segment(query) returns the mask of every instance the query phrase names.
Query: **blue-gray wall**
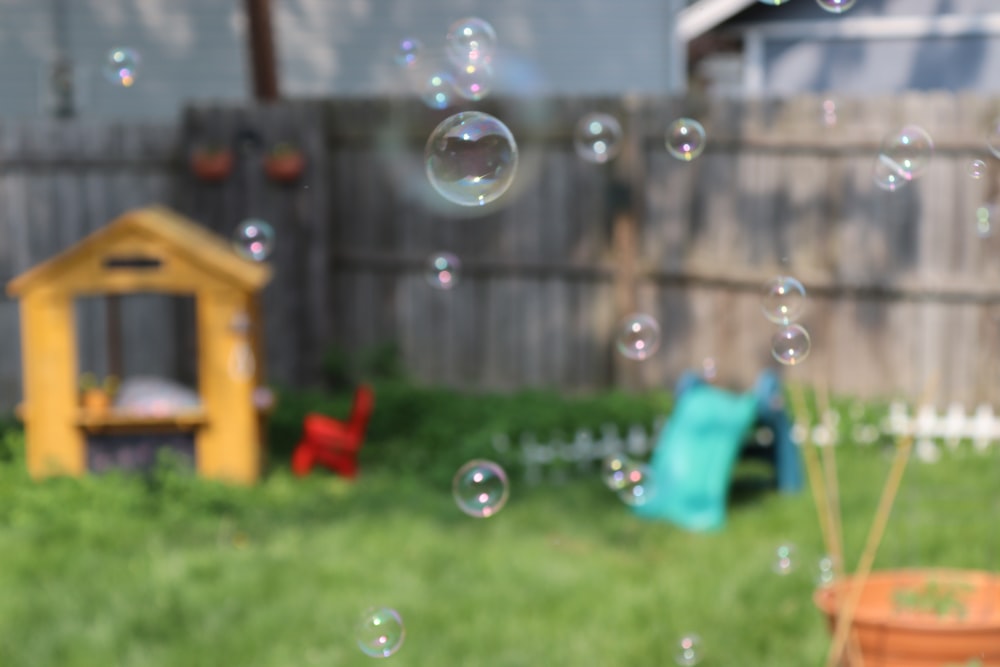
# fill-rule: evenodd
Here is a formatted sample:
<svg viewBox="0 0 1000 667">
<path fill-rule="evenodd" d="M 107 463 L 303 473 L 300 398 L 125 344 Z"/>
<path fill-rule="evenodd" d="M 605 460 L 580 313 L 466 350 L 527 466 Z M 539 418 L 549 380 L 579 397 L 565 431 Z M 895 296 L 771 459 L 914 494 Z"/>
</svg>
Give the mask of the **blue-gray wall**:
<svg viewBox="0 0 1000 667">
<path fill-rule="evenodd" d="M 834 23 L 874 17 L 894 17 L 991 14 L 1000 16 L 1000 3 L 996 0 L 859 0 L 854 8 L 842 15 L 831 15 L 821 10 L 813 0 L 799 0 L 779 7 L 757 6 L 743 13 L 732 23 L 743 29 L 761 28 L 765 31 L 763 95 L 782 96 L 805 92 L 835 91 L 856 95 L 881 95 L 913 90 L 972 90 L 989 93 L 1000 92 L 1000 36 L 974 35 L 949 38 L 937 37 L 897 39 L 844 39 L 820 40 L 806 36 L 766 37 L 767 25 L 773 21 L 822 21 Z"/>
<path fill-rule="evenodd" d="M 503 51 L 498 61 L 497 92 L 509 92 L 526 86 L 555 93 L 614 94 L 632 91 L 657 94 L 666 88 L 670 0 L 493 0 L 273 0 L 283 91 L 290 96 L 405 94 L 407 90 L 392 60 L 394 44 L 405 35 L 419 38 L 431 49 L 441 50 L 448 24 L 463 16 L 481 16 L 495 25 Z M 60 0 L 67 10 L 68 52 L 76 67 L 81 117 L 172 117 L 187 99 L 245 99 L 249 93 L 242 0 Z M 44 112 L 47 102 L 46 73 L 56 50 L 52 8 L 59 0 L 0 0 L 0 117 L 32 117 Z M 143 55 L 143 68 L 134 88 L 120 91 L 101 80 L 100 63 L 112 46 L 132 46 Z"/>
</svg>

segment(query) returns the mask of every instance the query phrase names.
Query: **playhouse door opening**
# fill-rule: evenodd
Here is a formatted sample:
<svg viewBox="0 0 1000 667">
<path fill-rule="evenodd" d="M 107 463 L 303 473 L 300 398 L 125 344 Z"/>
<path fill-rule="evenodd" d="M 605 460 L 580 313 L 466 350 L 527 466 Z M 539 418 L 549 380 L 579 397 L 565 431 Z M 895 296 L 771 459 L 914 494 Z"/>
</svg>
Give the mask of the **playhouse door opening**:
<svg viewBox="0 0 1000 667">
<path fill-rule="evenodd" d="M 198 394 L 196 316 L 194 297 L 141 293 L 84 297 L 76 300 L 76 328 L 81 409 L 89 422 L 100 423 L 103 414 L 123 415 L 166 421 L 173 415 L 200 410 L 201 402 Z M 194 434 L 192 428 L 175 428 L 168 425 L 130 430 L 118 427 L 113 430 L 97 428 L 88 429 L 86 440 L 88 468 L 95 472 L 111 468 L 146 469 L 153 467 L 166 448 L 183 461 L 194 462 Z"/>
</svg>

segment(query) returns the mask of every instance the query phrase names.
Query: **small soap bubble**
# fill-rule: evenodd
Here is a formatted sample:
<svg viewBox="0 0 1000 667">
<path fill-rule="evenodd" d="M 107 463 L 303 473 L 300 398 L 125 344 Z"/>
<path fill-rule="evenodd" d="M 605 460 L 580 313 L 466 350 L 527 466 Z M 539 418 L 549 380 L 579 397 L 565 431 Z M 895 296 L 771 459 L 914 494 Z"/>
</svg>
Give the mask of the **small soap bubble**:
<svg viewBox="0 0 1000 667">
<path fill-rule="evenodd" d="M 474 63 L 470 62 L 457 69 L 453 78 L 453 84 L 455 92 L 466 100 L 479 101 L 486 97 L 492 90 L 494 75 L 492 67 L 487 63 Z"/>
<path fill-rule="evenodd" d="M 991 205 L 981 205 L 976 210 L 976 229 L 977 235 L 981 238 L 989 238 L 992 234 L 992 223 L 997 217 L 996 207 Z"/>
<path fill-rule="evenodd" d="M 795 569 L 796 565 L 795 546 L 790 544 L 781 544 L 775 551 L 772 566 L 772 571 L 777 574 L 783 576 L 790 574 Z"/>
<path fill-rule="evenodd" d="M 454 498 L 459 508 L 467 515 L 478 518 L 488 518 L 501 510 L 508 500 L 509 486 L 507 475 L 501 466 L 492 461 L 477 459 L 468 462 L 457 471 L 453 479 L 452 489 Z"/>
<path fill-rule="evenodd" d="M 423 51 L 423 45 L 418 39 L 408 37 L 400 40 L 396 48 L 395 60 L 398 65 L 405 68 L 413 68 L 418 62 Z"/>
<path fill-rule="evenodd" d="M 836 14 L 844 13 L 852 8 L 856 4 L 856 0 L 817 0 L 817 3 L 820 8 L 828 12 Z"/>
<path fill-rule="evenodd" d="M 622 127 L 618 120 L 609 114 L 601 113 L 591 113 L 581 117 L 576 126 L 574 136 L 574 145 L 577 155 L 585 161 L 597 164 L 603 164 L 615 158 L 620 152 L 624 135 Z"/>
<path fill-rule="evenodd" d="M 654 497 L 656 491 L 654 477 L 650 467 L 640 463 L 633 463 L 625 467 L 624 485 L 617 492 L 620 499 L 626 504 L 633 507 L 644 505 Z"/>
<path fill-rule="evenodd" d="M 427 106 L 433 109 L 443 110 L 450 106 L 456 93 L 456 84 L 454 79 L 450 73 L 444 72 L 437 72 L 428 76 L 424 82 L 421 92 L 421 99 Z"/>
<path fill-rule="evenodd" d="M 933 156 L 934 148 L 933 140 L 925 130 L 915 125 L 908 125 L 888 135 L 883 141 L 879 155 L 880 160 L 896 173 L 906 180 L 913 180 L 917 178 L 925 171 Z"/>
<path fill-rule="evenodd" d="M 780 329 L 772 338 L 772 356 L 780 363 L 791 366 L 801 363 L 808 357 L 811 346 L 811 339 L 806 329 L 799 324 L 791 324 Z"/>
<path fill-rule="evenodd" d="M 709 382 L 714 382 L 717 378 L 717 366 L 714 358 L 709 357 L 702 360 L 702 377 Z"/>
<path fill-rule="evenodd" d="M 875 161 L 873 171 L 873 180 L 877 187 L 888 192 L 894 192 L 905 186 L 910 181 L 899 173 L 894 163 L 890 160 L 886 159 L 884 155 L 879 155 Z"/>
<path fill-rule="evenodd" d="M 616 453 L 608 456 L 603 459 L 601 469 L 602 480 L 609 489 L 613 491 L 619 491 L 625 487 L 627 483 L 626 477 L 628 470 L 632 465 L 630 460 L 624 454 Z"/>
<path fill-rule="evenodd" d="M 358 647 L 365 655 L 375 658 L 386 658 L 397 652 L 402 645 L 405 637 L 405 631 L 402 618 L 396 610 L 385 607 L 368 609 L 361 616 L 356 627 L 356 639 Z"/>
<path fill-rule="evenodd" d="M 758 0 L 758 3 L 771 6 L 780 6 L 786 4 L 792 0 Z"/>
<path fill-rule="evenodd" d="M 131 88 L 135 83 L 141 61 L 140 55 L 136 50 L 126 47 L 115 47 L 108 52 L 102 69 L 105 77 L 111 84 L 124 88 Z"/>
<path fill-rule="evenodd" d="M 762 295 L 761 305 L 762 311 L 766 318 L 775 324 L 787 325 L 795 322 L 800 319 L 804 312 L 806 303 L 806 291 L 803 285 L 795 278 L 788 276 L 779 276 L 765 285 Z"/>
<path fill-rule="evenodd" d="M 983 160 L 975 159 L 968 164 L 968 173 L 971 178 L 978 180 L 985 176 L 987 171 L 987 165 Z"/>
<path fill-rule="evenodd" d="M 461 263 L 458 257 L 451 253 L 445 252 L 439 252 L 430 256 L 426 265 L 426 279 L 432 287 L 443 290 L 452 289 L 458 282 Z"/>
<path fill-rule="evenodd" d="M 675 654 L 675 660 L 676 664 L 682 667 L 692 667 L 698 664 L 702 659 L 703 652 L 702 647 L 702 640 L 698 635 L 689 633 L 685 635 L 678 641 Z"/>
<path fill-rule="evenodd" d="M 829 586 L 833 583 L 835 578 L 834 563 L 833 559 L 829 556 L 824 556 L 819 560 L 818 565 L 817 578 L 816 582 L 818 587 L 825 587 Z"/>
<path fill-rule="evenodd" d="M 706 134 L 703 126 L 696 120 L 689 118 L 679 118 L 668 126 L 665 143 L 668 151 L 673 157 L 683 161 L 691 161 L 702 155 L 706 142 Z"/>
<path fill-rule="evenodd" d="M 474 17 L 467 17 L 455 21 L 449 28 L 446 38 L 446 52 L 452 63 L 458 67 L 463 67 L 469 63 L 477 64 L 490 62 L 496 50 L 497 44 L 497 35 L 492 25 L 483 19 Z"/>
<path fill-rule="evenodd" d="M 828 127 L 832 127 L 836 125 L 838 121 L 837 108 L 836 100 L 831 99 L 825 99 L 822 104 L 822 120 L 824 125 Z"/>
<path fill-rule="evenodd" d="M 237 253 L 246 258 L 256 261 L 262 261 L 268 258 L 273 250 L 275 242 L 275 233 L 273 227 L 265 221 L 257 219 L 248 219 L 241 223 L 234 232 L 233 244 Z"/>
<path fill-rule="evenodd" d="M 625 318 L 620 324 L 616 341 L 618 351 L 627 358 L 634 360 L 645 360 L 655 353 L 659 347 L 661 334 L 659 323 L 652 316 L 642 313 L 634 313 Z"/>
<path fill-rule="evenodd" d="M 518 160 L 518 149 L 514 138 L 507 126 L 495 117 L 484 113 L 472 111 L 458 113 L 442 121 L 430 135 L 425 148 L 426 172 L 432 186 L 445 199 L 462 206 L 482 206 L 495 200 L 505 193 L 514 181 Z"/>
</svg>

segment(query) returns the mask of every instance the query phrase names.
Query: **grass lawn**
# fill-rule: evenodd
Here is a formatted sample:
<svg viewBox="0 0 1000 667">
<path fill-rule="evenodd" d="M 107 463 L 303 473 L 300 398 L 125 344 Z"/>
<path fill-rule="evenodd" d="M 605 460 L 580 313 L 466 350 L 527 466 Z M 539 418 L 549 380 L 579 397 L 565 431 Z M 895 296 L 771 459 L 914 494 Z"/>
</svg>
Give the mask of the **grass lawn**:
<svg viewBox="0 0 1000 667">
<path fill-rule="evenodd" d="M 326 667 L 373 664 L 354 644 L 353 627 L 359 611 L 374 604 L 395 607 L 404 618 L 407 636 L 401 651 L 383 662 L 397 667 L 439 665 L 472 667 L 672 665 L 676 640 L 689 630 L 702 636 L 706 666 L 760 665 L 794 667 L 821 662 L 829 637 L 810 600 L 822 547 L 810 495 L 736 492 L 726 529 L 714 534 L 686 534 L 668 525 L 637 520 L 592 474 L 560 486 L 526 487 L 513 464 L 511 501 L 496 517 L 477 521 L 457 511 L 440 467 L 457 468 L 443 449 L 437 472 L 380 461 L 407 440 L 376 425 L 362 477 L 355 485 L 321 474 L 299 481 L 279 466 L 254 489 L 229 488 L 177 473 L 29 482 L 14 436 L 7 434 L 7 459 L 0 463 L 0 666 Z M 877 566 L 934 565 L 999 569 L 1000 553 L 994 518 L 1000 513 L 1000 454 L 946 455 L 938 465 L 911 463 Z M 846 540 L 851 562 L 856 561 L 890 462 L 880 446 L 839 448 Z M 774 550 L 784 541 L 796 545 L 797 570 L 782 578 L 771 571 Z M 449 443 L 445 427 L 433 428 L 439 447 Z M 462 432 L 451 436 L 465 443 L 462 457 L 476 452 Z"/>
</svg>

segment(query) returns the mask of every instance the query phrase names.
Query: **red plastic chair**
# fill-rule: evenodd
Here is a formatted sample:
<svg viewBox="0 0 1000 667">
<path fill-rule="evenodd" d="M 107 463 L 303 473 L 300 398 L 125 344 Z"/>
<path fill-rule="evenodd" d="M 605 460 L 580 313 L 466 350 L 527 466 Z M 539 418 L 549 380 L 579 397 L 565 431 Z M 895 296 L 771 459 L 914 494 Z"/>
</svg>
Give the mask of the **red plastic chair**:
<svg viewBox="0 0 1000 667">
<path fill-rule="evenodd" d="M 350 415 L 347 423 L 316 413 L 310 413 L 305 416 L 303 423 L 303 435 L 292 456 L 292 471 L 299 476 L 307 475 L 316 464 L 321 465 L 344 477 L 353 479 L 357 476 L 358 466 L 357 459 L 374 406 L 374 392 L 369 386 L 363 385 L 356 390 Z"/>
</svg>

